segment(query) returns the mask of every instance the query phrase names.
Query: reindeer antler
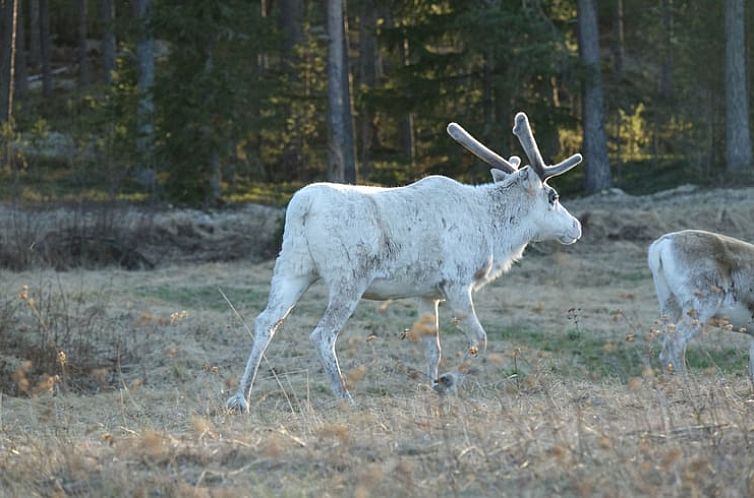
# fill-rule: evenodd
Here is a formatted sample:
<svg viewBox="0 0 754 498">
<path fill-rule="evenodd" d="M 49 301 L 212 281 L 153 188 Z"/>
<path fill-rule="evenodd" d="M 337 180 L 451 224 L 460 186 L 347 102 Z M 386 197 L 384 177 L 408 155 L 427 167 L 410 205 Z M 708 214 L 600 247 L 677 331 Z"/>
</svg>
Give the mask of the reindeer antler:
<svg viewBox="0 0 754 498">
<path fill-rule="evenodd" d="M 453 122 L 447 126 L 447 131 L 450 136 L 465 148 L 483 161 L 508 173 L 513 173 L 517 170 L 520 163 L 520 158 L 513 156 L 508 161 L 478 141 L 457 123 Z"/>
<path fill-rule="evenodd" d="M 535 140 L 527 117 L 525 113 L 519 112 L 515 117 L 515 124 L 513 128 L 513 132 L 518 138 L 532 167 L 540 177 L 544 181 L 550 178 L 564 173 L 576 166 L 582 161 L 582 155 L 577 153 L 555 165 L 551 166 L 546 165 L 542 157 Z"/>
</svg>

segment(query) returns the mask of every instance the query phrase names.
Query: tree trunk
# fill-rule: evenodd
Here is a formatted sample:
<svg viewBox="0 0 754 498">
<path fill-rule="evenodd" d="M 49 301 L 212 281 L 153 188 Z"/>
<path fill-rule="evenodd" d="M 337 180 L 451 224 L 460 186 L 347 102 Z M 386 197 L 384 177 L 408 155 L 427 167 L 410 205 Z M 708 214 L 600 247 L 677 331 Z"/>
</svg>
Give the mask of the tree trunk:
<svg viewBox="0 0 754 498">
<path fill-rule="evenodd" d="M 615 0 L 613 16 L 613 44 L 612 48 L 613 54 L 613 68 L 615 81 L 619 82 L 623 80 L 625 55 L 624 52 L 625 43 L 624 36 L 624 15 L 623 0 Z"/>
<path fill-rule="evenodd" d="M 673 55 L 672 47 L 673 27 L 673 10 L 672 0 L 661 0 L 661 12 L 662 30 L 660 75 L 659 90 L 660 95 L 665 99 L 669 99 L 673 96 L 672 81 Z"/>
<path fill-rule="evenodd" d="M 116 40 L 114 27 L 115 19 L 115 7 L 114 0 L 102 0 L 101 5 L 101 18 L 103 30 L 102 41 L 102 52 L 103 80 L 105 84 L 111 84 L 113 73 L 116 67 Z"/>
<path fill-rule="evenodd" d="M 43 96 L 47 98 L 52 97 L 53 86 L 50 57 L 51 57 L 50 23 L 49 10 L 49 0 L 39 0 L 40 43 L 40 51 L 42 70 L 42 80 Z"/>
<path fill-rule="evenodd" d="M 583 104 L 584 156 L 586 160 L 585 177 L 585 187 L 588 192 L 596 192 L 611 187 L 611 173 L 607 153 L 606 135 L 604 121 L 603 93 L 600 60 L 598 25 L 595 7 L 593 0 L 578 0 L 577 4 L 578 12 L 579 47 L 582 64 L 584 68 L 582 106 Z"/>
<path fill-rule="evenodd" d="M 39 66 L 41 61 L 40 34 L 40 17 L 39 0 L 29 0 L 29 54 L 28 61 L 31 68 L 35 71 Z"/>
<path fill-rule="evenodd" d="M 81 86 L 87 86 L 90 82 L 90 71 L 87 53 L 87 30 L 88 8 L 88 0 L 79 0 L 78 3 L 79 8 L 78 25 L 77 36 L 78 34 L 77 47 L 77 51 L 79 66 L 79 82 Z"/>
<path fill-rule="evenodd" d="M 286 76 L 292 92 L 297 88 L 301 81 L 299 71 L 300 65 L 299 54 L 296 47 L 304 42 L 303 24 L 304 20 L 304 5 L 303 0 L 282 0 L 280 4 L 279 15 L 279 22 L 284 38 L 282 59 Z M 285 178 L 295 178 L 297 174 L 303 167 L 302 151 L 304 146 L 303 135 L 300 131 L 300 117 L 295 115 L 291 105 L 287 105 L 285 112 L 288 118 L 291 140 L 285 143 L 281 159 L 282 171 Z"/>
<path fill-rule="evenodd" d="M 296 59 L 295 47 L 304 41 L 303 27 L 304 17 L 304 5 L 303 0 L 280 0 L 280 26 L 284 36 L 284 60 L 290 61 Z"/>
<path fill-rule="evenodd" d="M 494 91 L 492 77 L 494 62 L 494 55 L 491 49 L 484 52 L 482 72 L 482 94 L 483 116 L 483 138 L 486 143 L 492 143 L 493 138 L 492 134 L 495 127 L 495 120 Z"/>
<path fill-rule="evenodd" d="M 271 11 L 271 0 L 260 0 L 260 16 L 264 19 L 269 18 Z M 265 73 L 269 68 L 269 55 L 265 52 L 260 52 L 258 55 L 258 64 Z"/>
<path fill-rule="evenodd" d="M 377 43 L 377 12 L 374 0 L 363 0 L 361 6 L 359 37 L 359 82 L 362 89 L 368 93 L 375 88 L 377 80 L 377 74 L 379 62 L 379 55 Z M 377 136 L 372 110 L 362 97 L 359 111 L 361 143 L 360 156 L 360 172 L 363 178 L 368 178 L 371 170 L 371 151 Z"/>
<path fill-rule="evenodd" d="M 138 107 L 137 108 L 137 151 L 141 162 L 140 171 L 143 183 L 154 196 L 156 185 L 153 156 L 154 134 L 154 110 L 153 89 L 155 73 L 154 62 L 154 40 L 151 29 L 151 0 L 134 0 L 134 13 L 139 22 L 136 46 Z"/>
<path fill-rule="evenodd" d="M 353 141 L 348 141 L 348 125 L 347 120 L 352 119 L 350 109 L 350 97 L 348 89 L 348 67 L 345 63 L 347 55 L 344 50 L 346 46 L 345 37 L 344 8 L 342 0 L 328 0 L 327 9 L 328 53 L 328 100 L 329 104 L 328 115 L 329 132 L 328 137 L 328 180 L 336 182 L 355 181 L 354 146 Z"/>
<path fill-rule="evenodd" d="M 208 122 L 204 129 L 204 139 L 210 148 L 208 160 L 209 178 L 209 187 L 205 203 L 211 206 L 215 206 L 220 203 L 222 196 L 222 172 L 221 161 L 216 139 L 214 141 L 213 132 L 211 126 Z M 214 52 L 215 40 L 210 40 L 207 46 L 206 58 L 204 71 L 207 79 L 211 81 L 214 68 Z"/>
<path fill-rule="evenodd" d="M 624 13 L 623 0 L 615 0 L 613 12 L 613 39 L 612 43 L 613 63 L 613 79 L 615 83 L 619 84 L 623 81 L 624 75 L 625 46 L 624 29 Z M 622 177 L 621 137 L 622 121 L 620 113 L 615 113 L 614 117 L 615 121 L 615 142 L 616 150 L 614 166 L 617 180 Z"/>
<path fill-rule="evenodd" d="M 353 93 L 349 57 L 348 19 L 344 1 L 343 20 L 343 71 L 341 75 L 343 79 L 342 83 L 344 95 L 345 105 L 342 109 L 343 116 L 345 143 L 345 183 L 355 184 L 357 179 L 356 154 L 354 131 L 353 102 L 352 97 Z"/>
<path fill-rule="evenodd" d="M 210 153 L 209 158 L 209 171 L 210 169 L 209 182 L 210 186 L 207 199 L 206 204 L 210 206 L 218 206 L 222 200 L 222 165 L 220 159 L 220 155 L 217 150 L 213 149 Z"/>
<path fill-rule="evenodd" d="M 2 16 L 0 34 L 0 84 L 0 124 L 12 121 L 14 91 L 15 65 L 16 21 L 17 23 L 17 5 L 16 0 L 3 0 L 0 3 Z"/>
<path fill-rule="evenodd" d="M 15 94 L 17 98 L 21 98 L 28 92 L 28 72 L 26 50 L 25 17 L 23 9 L 23 0 L 17 0 L 16 42 L 15 53 Z"/>
<path fill-rule="evenodd" d="M 751 140 L 746 75 L 746 59 L 744 13 L 744 0 L 725 0 L 725 26 L 726 42 L 725 65 L 726 109 L 726 140 L 727 168 L 729 172 L 739 173 L 751 170 L 754 165 L 752 158 L 752 144 Z"/>
<path fill-rule="evenodd" d="M 414 121 L 415 117 L 413 112 L 408 112 L 403 118 L 400 124 L 402 149 L 412 168 L 412 170 L 416 163 L 415 142 L 415 132 Z M 408 39 L 404 39 L 401 52 L 401 62 L 404 67 L 410 64 L 410 48 Z"/>
</svg>

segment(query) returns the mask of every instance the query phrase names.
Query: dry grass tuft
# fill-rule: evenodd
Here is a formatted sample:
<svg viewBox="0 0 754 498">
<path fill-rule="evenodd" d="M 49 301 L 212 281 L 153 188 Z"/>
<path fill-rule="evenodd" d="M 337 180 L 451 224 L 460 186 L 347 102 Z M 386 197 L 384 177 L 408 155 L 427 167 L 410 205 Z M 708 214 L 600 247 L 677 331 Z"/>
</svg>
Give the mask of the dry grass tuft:
<svg viewBox="0 0 754 498">
<path fill-rule="evenodd" d="M 435 336 L 437 332 L 435 321 L 435 317 L 431 314 L 423 314 L 411 327 L 404 332 L 404 337 L 415 343 L 421 341 L 422 338 L 426 336 Z"/>
<path fill-rule="evenodd" d="M 93 292 L 76 289 L 63 283 L 59 275 L 51 275 L 35 285 L 24 283 L 17 287 L 14 303 L 9 295 L 4 311 L 0 315 L 0 390 L 10 395 L 33 396 L 55 392 L 93 393 L 113 389 L 119 362 L 124 362 L 130 353 L 123 336 L 125 331 L 122 323 L 116 323 L 106 312 L 107 288 Z"/>
<path fill-rule="evenodd" d="M 342 444 L 347 444 L 350 440 L 352 435 L 351 430 L 347 424 L 342 423 L 325 424 L 316 431 L 318 436 L 323 439 L 334 440 Z"/>
<path fill-rule="evenodd" d="M 173 439 L 168 435 L 152 430 L 147 430 L 134 440 L 128 442 L 133 443 L 126 446 L 126 451 L 131 453 L 132 456 L 139 457 L 152 463 L 163 463 L 168 461 L 173 453 Z"/>
<path fill-rule="evenodd" d="M 212 421 L 204 417 L 196 415 L 191 417 L 191 425 L 192 429 L 200 438 L 208 435 L 211 436 L 215 436 L 214 427 Z"/>
<path fill-rule="evenodd" d="M 349 370 L 345 375 L 345 384 L 348 390 L 352 390 L 363 380 L 367 373 L 368 369 L 366 365 L 361 365 Z"/>
<path fill-rule="evenodd" d="M 277 432 L 270 432 L 262 441 L 260 445 L 260 451 L 263 456 L 270 459 L 278 459 L 283 455 L 287 448 L 287 442 L 281 434 Z"/>
</svg>

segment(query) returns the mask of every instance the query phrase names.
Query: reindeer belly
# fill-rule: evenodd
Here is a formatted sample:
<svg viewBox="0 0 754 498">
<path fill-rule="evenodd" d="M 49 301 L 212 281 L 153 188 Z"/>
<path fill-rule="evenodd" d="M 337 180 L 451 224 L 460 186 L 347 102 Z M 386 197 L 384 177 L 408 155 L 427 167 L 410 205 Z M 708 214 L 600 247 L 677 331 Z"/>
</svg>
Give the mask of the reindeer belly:
<svg viewBox="0 0 754 498">
<path fill-rule="evenodd" d="M 412 280 L 405 278 L 376 278 L 363 295 L 363 298 L 373 300 L 380 300 L 397 299 L 413 297 L 441 297 L 438 284 L 434 282 Z"/>
</svg>

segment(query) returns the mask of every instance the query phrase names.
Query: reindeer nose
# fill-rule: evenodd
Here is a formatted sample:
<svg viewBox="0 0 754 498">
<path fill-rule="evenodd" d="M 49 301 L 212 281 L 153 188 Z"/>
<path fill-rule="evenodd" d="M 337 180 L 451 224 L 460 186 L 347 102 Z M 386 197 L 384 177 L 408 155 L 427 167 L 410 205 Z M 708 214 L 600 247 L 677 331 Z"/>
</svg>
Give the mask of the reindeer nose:
<svg viewBox="0 0 754 498">
<path fill-rule="evenodd" d="M 569 230 L 564 233 L 559 240 L 562 244 L 568 245 L 572 244 L 576 242 L 580 239 L 582 234 L 581 229 L 581 225 L 579 221 L 574 218 L 571 226 Z"/>
<path fill-rule="evenodd" d="M 579 220 L 574 218 L 573 225 L 572 229 L 575 235 L 575 239 L 577 240 L 581 238 L 582 234 L 581 224 Z"/>
</svg>

